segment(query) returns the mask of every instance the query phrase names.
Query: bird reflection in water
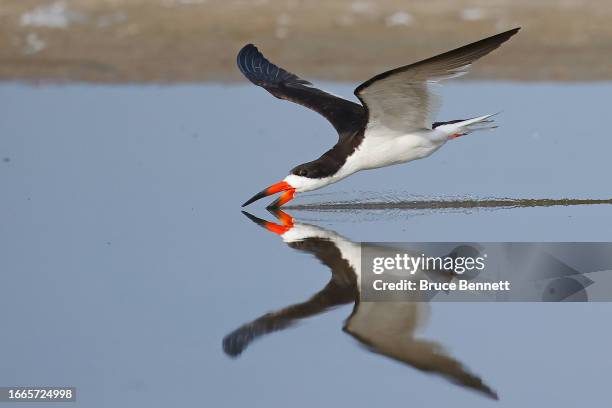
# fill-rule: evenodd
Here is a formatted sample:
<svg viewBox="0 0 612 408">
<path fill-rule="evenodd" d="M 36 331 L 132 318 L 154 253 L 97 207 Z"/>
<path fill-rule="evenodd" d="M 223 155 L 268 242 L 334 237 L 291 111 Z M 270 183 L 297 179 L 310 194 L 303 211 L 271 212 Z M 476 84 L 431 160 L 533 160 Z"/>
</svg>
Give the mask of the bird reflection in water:
<svg viewBox="0 0 612 408">
<path fill-rule="evenodd" d="M 297 222 L 288 214 L 278 209 L 269 211 L 277 217 L 278 222 L 270 222 L 243 212 L 251 220 L 269 231 L 280 235 L 285 243 L 294 249 L 312 254 L 331 270 L 332 276 L 324 288 L 304 302 L 298 303 L 267 313 L 229 333 L 223 340 L 223 349 L 228 356 L 237 357 L 258 337 L 287 328 L 300 320 L 323 313 L 339 305 L 354 303 L 354 308 L 344 324 L 343 330 L 371 352 L 379 354 L 426 372 L 436 373 L 460 385 L 477 391 L 497 400 L 497 393 L 484 383 L 480 377 L 468 371 L 466 367 L 447 353 L 439 343 L 415 337 L 416 331 L 423 323 L 428 314 L 429 306 L 427 302 L 388 301 L 378 302 L 360 301 L 360 257 L 362 244 L 354 242 L 334 232 L 314 225 Z"/>
</svg>

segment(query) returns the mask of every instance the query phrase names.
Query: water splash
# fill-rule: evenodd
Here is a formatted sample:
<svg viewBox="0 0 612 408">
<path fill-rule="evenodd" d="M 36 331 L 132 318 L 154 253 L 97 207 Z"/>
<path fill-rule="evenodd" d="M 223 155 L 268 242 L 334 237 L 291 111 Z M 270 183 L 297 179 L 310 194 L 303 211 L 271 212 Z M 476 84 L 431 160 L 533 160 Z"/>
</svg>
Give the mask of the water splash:
<svg viewBox="0 0 612 408">
<path fill-rule="evenodd" d="M 541 207 L 612 204 L 612 199 L 553 198 L 498 198 L 494 197 L 480 198 L 467 196 L 463 197 L 413 197 L 400 196 L 396 193 L 384 193 L 376 197 L 366 195 L 359 199 L 348 199 L 317 202 L 310 202 L 285 206 L 286 209 L 305 211 L 342 211 L 375 210 L 397 211 L 410 210 L 436 210 L 504 208 Z"/>
</svg>

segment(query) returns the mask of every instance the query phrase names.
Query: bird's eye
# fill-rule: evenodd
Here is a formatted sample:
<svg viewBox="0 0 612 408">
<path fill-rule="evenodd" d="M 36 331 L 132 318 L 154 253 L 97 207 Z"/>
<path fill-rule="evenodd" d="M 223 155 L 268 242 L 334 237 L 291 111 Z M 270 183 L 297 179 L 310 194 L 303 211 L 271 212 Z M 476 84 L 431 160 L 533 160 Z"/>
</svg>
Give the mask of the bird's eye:
<svg viewBox="0 0 612 408">
<path fill-rule="evenodd" d="M 308 173 L 309 172 L 305 169 L 301 169 L 300 171 L 299 169 L 298 175 L 303 177 L 307 177 Z"/>
</svg>

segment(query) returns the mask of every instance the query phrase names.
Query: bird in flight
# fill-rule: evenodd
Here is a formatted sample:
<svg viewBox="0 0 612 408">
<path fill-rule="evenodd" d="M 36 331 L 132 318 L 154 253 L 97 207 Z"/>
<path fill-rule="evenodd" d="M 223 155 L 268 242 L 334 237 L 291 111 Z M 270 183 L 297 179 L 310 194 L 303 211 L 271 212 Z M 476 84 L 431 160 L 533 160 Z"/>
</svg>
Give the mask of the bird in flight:
<svg viewBox="0 0 612 408">
<path fill-rule="evenodd" d="M 273 64 L 251 43 L 239 50 L 237 64 L 241 72 L 254 84 L 262 87 L 276 97 L 302 105 L 320 114 L 328 120 L 338 133 L 338 142 L 317 159 L 294 167 L 287 177 L 256 194 L 244 203 L 243 207 L 266 196 L 283 192 L 268 208 L 277 208 L 292 200 L 296 194 L 318 189 L 341 180 L 358 171 L 383 167 L 423 158 L 429 156 L 450 140 L 480 130 L 496 128 L 492 123 L 491 114 L 471 118 L 432 123 L 432 117 L 439 105 L 436 95 L 431 92 L 430 84 L 464 74 L 474 61 L 493 51 L 519 31 L 519 27 L 418 62 L 381 73 L 358 86 L 354 92 L 362 105 L 344 99 L 314 87 L 311 83 Z"/>
</svg>

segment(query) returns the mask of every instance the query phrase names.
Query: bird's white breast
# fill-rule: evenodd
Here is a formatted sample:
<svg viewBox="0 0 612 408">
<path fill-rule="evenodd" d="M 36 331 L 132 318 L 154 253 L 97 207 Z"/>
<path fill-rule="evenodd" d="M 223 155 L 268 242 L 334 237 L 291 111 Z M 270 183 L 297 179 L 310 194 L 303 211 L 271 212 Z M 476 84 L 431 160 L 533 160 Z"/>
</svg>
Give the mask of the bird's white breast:
<svg viewBox="0 0 612 408">
<path fill-rule="evenodd" d="M 367 129 L 362 143 L 346 161 L 338 173 L 339 176 L 344 177 L 361 170 L 378 168 L 411 161 L 429 156 L 443 145 L 447 141 L 447 136 L 433 130 L 424 130 L 406 134 L 402 134 L 388 129 Z"/>
<path fill-rule="evenodd" d="M 358 147 L 346 160 L 340 169 L 331 176 L 323 178 L 309 178 L 290 174 L 284 180 L 294 187 L 298 193 L 315 190 L 341 180 L 358 171 L 383 167 L 411 161 L 429 156 L 443 145 L 448 139 L 448 134 L 440 131 L 425 129 L 410 133 L 399 133 L 386 128 L 375 127 L 366 129 L 363 141 Z"/>
</svg>

